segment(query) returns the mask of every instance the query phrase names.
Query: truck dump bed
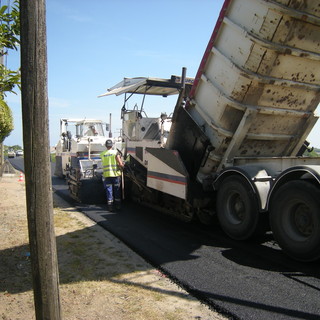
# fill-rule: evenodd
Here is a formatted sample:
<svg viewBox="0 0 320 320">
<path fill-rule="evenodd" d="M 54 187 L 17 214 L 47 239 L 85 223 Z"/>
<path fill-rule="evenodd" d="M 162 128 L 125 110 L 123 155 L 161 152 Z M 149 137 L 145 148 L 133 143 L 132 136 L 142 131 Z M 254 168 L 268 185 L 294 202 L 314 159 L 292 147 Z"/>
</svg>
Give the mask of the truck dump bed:
<svg viewBox="0 0 320 320">
<path fill-rule="evenodd" d="M 319 103 L 320 93 L 320 0 L 299 1 L 281 0 L 274 1 L 258 0 L 226 0 L 202 60 L 190 94 L 186 109 L 208 137 L 213 148 L 208 158 L 212 170 L 219 170 L 235 157 L 272 157 L 295 156 L 318 119 L 314 112 Z"/>
</svg>

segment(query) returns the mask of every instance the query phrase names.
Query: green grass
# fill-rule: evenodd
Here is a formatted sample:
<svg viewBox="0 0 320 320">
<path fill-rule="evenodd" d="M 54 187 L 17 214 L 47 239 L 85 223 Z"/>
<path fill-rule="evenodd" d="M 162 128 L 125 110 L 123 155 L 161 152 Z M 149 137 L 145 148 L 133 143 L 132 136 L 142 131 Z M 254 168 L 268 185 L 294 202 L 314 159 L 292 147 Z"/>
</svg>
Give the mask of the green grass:
<svg viewBox="0 0 320 320">
<path fill-rule="evenodd" d="M 56 161 L 56 154 L 55 153 L 51 153 L 50 156 L 51 162 L 55 163 Z"/>
</svg>

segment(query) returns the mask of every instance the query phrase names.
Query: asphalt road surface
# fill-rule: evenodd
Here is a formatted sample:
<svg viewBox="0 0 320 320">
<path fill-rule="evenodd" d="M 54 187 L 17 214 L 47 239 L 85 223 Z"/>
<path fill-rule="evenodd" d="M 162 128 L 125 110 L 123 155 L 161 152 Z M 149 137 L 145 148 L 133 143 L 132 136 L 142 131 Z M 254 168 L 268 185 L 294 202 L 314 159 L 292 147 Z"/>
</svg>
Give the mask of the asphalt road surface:
<svg viewBox="0 0 320 320">
<path fill-rule="evenodd" d="M 192 224 L 186 224 L 147 208 L 131 203 L 124 203 L 121 213 L 109 213 L 104 205 L 88 206 L 75 203 L 70 199 L 65 182 L 53 176 L 53 185 L 55 192 L 69 201 L 85 214 L 119 238 L 145 259 L 200 300 L 231 319 L 269 319 L 320 319 L 320 262 L 306 263 L 296 262 L 285 256 L 274 242 L 271 234 L 267 234 L 264 238 L 256 242 L 240 242 L 234 241 L 225 236 L 217 225 L 208 227 L 196 223 Z M 17 162 L 22 162 L 19 158 L 11 161 L 18 168 Z"/>
</svg>

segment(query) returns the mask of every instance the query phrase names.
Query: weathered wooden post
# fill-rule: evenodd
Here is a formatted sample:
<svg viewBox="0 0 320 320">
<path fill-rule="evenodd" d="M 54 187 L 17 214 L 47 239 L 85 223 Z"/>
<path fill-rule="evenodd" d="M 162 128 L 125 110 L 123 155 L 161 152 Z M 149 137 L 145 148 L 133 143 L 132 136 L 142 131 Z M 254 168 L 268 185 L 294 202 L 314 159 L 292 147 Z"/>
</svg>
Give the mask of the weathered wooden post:
<svg viewBox="0 0 320 320">
<path fill-rule="evenodd" d="M 30 245 L 36 319 L 61 319 L 59 292 L 59 282 L 56 243 L 53 224 L 53 209 L 52 188 L 49 145 L 49 139 L 47 77 L 47 58 L 46 35 L 45 0 L 20 0 L 21 38 L 21 70 L 22 102 L 24 157 L 28 222 Z"/>
</svg>

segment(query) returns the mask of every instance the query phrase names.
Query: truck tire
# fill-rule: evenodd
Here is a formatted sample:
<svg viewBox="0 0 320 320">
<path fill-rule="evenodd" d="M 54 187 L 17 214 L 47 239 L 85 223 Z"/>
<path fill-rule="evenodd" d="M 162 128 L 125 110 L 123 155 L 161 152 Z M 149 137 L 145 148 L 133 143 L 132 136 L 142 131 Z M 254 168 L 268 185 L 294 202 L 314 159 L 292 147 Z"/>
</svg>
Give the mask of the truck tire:
<svg viewBox="0 0 320 320">
<path fill-rule="evenodd" d="M 240 176 L 229 176 L 223 181 L 218 190 L 217 199 L 217 216 L 221 227 L 226 234 L 233 239 L 238 240 L 244 240 L 256 235 L 259 219 L 259 215 L 257 201 L 254 192 L 246 180 Z"/>
<path fill-rule="evenodd" d="M 272 198 L 270 209 L 270 225 L 275 239 L 284 252 L 294 259 L 301 261 L 313 261 L 320 258 L 320 189 L 309 182 L 299 180 L 289 182 L 280 187 Z"/>
</svg>

